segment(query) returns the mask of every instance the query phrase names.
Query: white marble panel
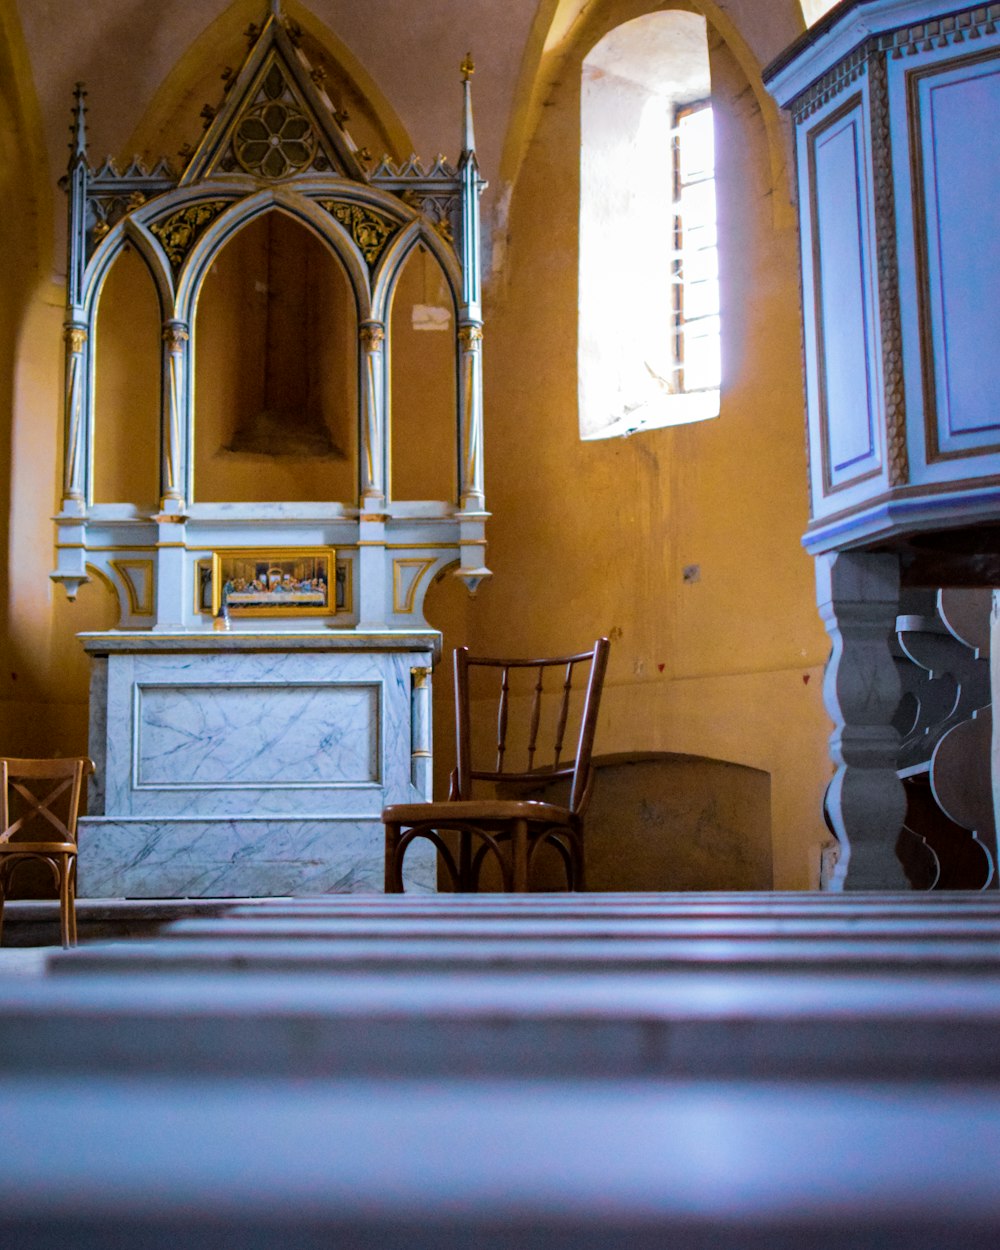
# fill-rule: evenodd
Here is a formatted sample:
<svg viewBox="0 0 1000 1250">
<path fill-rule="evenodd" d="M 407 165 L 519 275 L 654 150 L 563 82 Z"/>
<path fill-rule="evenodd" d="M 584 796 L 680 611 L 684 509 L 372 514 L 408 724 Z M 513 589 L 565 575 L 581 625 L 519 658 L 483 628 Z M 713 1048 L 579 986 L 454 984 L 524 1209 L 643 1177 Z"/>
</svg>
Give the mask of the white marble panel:
<svg viewBox="0 0 1000 1250">
<path fill-rule="evenodd" d="M 91 723 L 94 757 L 103 757 L 104 801 L 81 824 L 80 893 L 82 897 L 244 896 L 382 890 L 385 833 L 379 817 L 385 804 L 422 800 L 411 780 L 411 668 L 431 665 L 430 650 L 317 649 L 314 635 L 308 649 L 231 649 L 226 638 L 218 647 L 184 650 L 153 636 L 148 649 L 114 648 L 97 662 Z M 406 860 L 409 889 L 429 891 L 436 887 L 433 847 Z"/>
<path fill-rule="evenodd" d="M 380 821 L 322 820 L 173 820 L 159 821 L 82 818 L 80 824 L 79 897 L 228 897 L 277 896 L 382 890 L 384 880 L 384 828 Z M 436 867 L 433 847 L 413 847 L 406 860 L 406 889 L 424 893 L 436 890 Z"/>
<path fill-rule="evenodd" d="M 123 654 L 111 655 L 107 699 L 106 814 L 110 816 L 170 816 L 225 815 L 236 818 L 271 815 L 299 818 L 331 815 L 376 818 L 385 804 L 416 799 L 410 780 L 410 666 L 430 659 L 419 653 L 241 653 Z"/>
<path fill-rule="evenodd" d="M 381 682 L 364 684 L 330 683 L 306 685 L 273 682 L 269 684 L 145 684 L 136 686 L 133 782 L 137 787 L 186 788 L 213 786 L 228 789 L 330 785 L 339 783 L 380 784 L 381 778 L 379 734 Z"/>
<path fill-rule="evenodd" d="M 90 682 L 89 735 L 89 754 L 95 764 L 95 774 L 88 780 L 87 793 L 87 809 L 90 814 L 104 813 L 107 766 L 107 721 L 108 657 L 100 656 L 92 658 Z"/>
</svg>

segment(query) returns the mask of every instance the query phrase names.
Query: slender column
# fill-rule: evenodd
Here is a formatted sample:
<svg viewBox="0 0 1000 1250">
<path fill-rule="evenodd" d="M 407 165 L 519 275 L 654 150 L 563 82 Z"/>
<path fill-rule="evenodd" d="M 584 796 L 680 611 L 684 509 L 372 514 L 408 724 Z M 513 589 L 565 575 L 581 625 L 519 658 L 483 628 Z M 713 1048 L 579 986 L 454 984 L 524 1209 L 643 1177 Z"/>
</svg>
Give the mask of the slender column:
<svg viewBox="0 0 1000 1250">
<path fill-rule="evenodd" d="M 900 684 L 890 646 L 899 604 L 899 568 L 896 556 L 855 553 L 841 553 L 817 558 L 817 603 L 833 647 L 824 682 L 824 702 L 835 726 L 829 745 L 836 770 L 826 795 L 828 813 L 840 842 L 840 856 L 831 884 L 831 889 L 907 889 L 905 874 L 895 855 L 895 845 L 906 813 L 905 792 L 896 772 L 900 737 L 891 722 L 900 699 Z"/>
<path fill-rule="evenodd" d="M 481 354 L 482 328 L 480 323 L 468 322 L 459 327 L 460 409 L 460 461 L 461 467 L 460 504 L 464 510 L 481 511 L 484 506 L 482 379 L 482 359 Z"/>
<path fill-rule="evenodd" d="M 88 371 L 88 355 L 89 341 L 86 327 L 78 323 L 69 323 L 64 332 L 66 351 L 64 414 L 64 475 L 63 492 L 64 500 L 83 504 L 87 496 L 87 472 L 89 457 L 86 437 L 88 424 L 85 418 Z"/>
<path fill-rule="evenodd" d="M 189 437 L 187 416 L 189 404 L 189 328 L 183 321 L 171 320 L 164 325 L 162 337 L 164 346 L 164 387 L 161 432 L 161 513 L 178 514 L 185 510 L 189 469 L 188 459 Z"/>
<path fill-rule="evenodd" d="M 386 420 L 384 351 L 385 329 L 382 323 L 374 321 L 364 321 L 359 329 L 362 352 L 362 405 L 363 415 L 361 432 L 360 487 L 362 506 L 369 500 L 381 505 L 386 497 Z"/>
<path fill-rule="evenodd" d="M 86 215 L 89 173 L 86 133 L 86 92 L 81 82 L 75 87 L 71 151 L 67 177 L 68 205 L 67 268 L 67 301 L 64 340 L 66 346 L 64 412 L 63 511 L 80 516 L 85 511 L 90 485 L 90 417 L 89 388 L 90 352 L 87 321 L 83 304 L 86 264 Z"/>
<path fill-rule="evenodd" d="M 412 667 L 411 672 L 411 783 L 422 800 L 431 802 L 433 789 L 432 776 L 431 695 L 431 667 Z"/>
<path fill-rule="evenodd" d="M 462 297 L 458 320 L 460 468 L 460 506 L 466 512 L 480 512 L 484 509 L 482 372 L 481 349 L 482 338 L 480 220 L 480 197 L 486 184 L 480 177 L 475 148 L 470 79 L 475 70 L 471 58 L 467 56 L 461 67 L 463 78 L 463 112 L 462 151 L 459 162 L 461 198 L 460 251 L 462 266 Z"/>
</svg>

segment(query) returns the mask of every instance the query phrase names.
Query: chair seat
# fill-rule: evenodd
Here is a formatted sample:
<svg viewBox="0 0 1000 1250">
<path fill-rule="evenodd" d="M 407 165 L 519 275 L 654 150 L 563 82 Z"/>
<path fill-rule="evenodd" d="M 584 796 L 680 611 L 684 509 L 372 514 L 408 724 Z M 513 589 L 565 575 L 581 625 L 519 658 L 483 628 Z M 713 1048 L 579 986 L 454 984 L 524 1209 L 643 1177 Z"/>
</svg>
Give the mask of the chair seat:
<svg viewBox="0 0 1000 1250">
<path fill-rule="evenodd" d="M 0 854 L 24 854 L 29 855 L 63 853 L 77 853 L 77 844 L 69 842 L 53 842 L 29 841 L 20 842 L 13 841 L 0 844 Z"/>
<path fill-rule="evenodd" d="M 563 807 L 543 802 L 526 800 L 461 800 L 412 804 L 396 804 L 385 808 L 382 814 L 383 822 L 410 826 L 418 823 L 436 825 L 446 828 L 452 827 L 451 822 L 477 824 L 503 824 L 519 819 L 551 826 L 575 827 L 579 822 L 574 813 Z"/>
</svg>

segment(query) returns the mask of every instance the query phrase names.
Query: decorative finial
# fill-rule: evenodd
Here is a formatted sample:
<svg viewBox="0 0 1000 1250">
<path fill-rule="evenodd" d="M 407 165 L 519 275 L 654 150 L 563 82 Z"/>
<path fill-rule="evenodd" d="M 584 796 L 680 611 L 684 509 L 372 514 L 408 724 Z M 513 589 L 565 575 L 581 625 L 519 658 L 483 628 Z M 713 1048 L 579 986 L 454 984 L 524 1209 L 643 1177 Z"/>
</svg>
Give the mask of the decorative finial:
<svg viewBox="0 0 1000 1250">
<path fill-rule="evenodd" d="M 87 109 L 85 102 L 87 95 L 83 82 L 76 82 L 74 93 L 75 105 L 73 111 L 73 123 L 71 127 L 72 140 L 70 146 L 72 159 L 81 158 L 86 158 L 86 125 L 85 118 Z"/>
<path fill-rule="evenodd" d="M 471 86 L 471 78 L 475 70 L 471 52 L 466 54 L 461 66 L 463 93 L 462 154 L 474 153 L 475 145 L 472 109 Z"/>
</svg>

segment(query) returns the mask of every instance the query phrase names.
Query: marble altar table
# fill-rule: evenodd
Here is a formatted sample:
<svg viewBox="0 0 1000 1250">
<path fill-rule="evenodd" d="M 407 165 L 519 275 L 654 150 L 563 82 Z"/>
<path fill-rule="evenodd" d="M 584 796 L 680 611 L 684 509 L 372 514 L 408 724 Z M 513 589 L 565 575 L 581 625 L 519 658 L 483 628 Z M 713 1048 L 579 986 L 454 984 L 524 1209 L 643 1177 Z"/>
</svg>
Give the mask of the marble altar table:
<svg viewBox="0 0 1000 1250">
<path fill-rule="evenodd" d="M 81 897 L 181 897 L 280 895 L 381 888 L 383 835 L 380 813 L 385 804 L 430 799 L 430 671 L 440 640 L 435 630 L 313 631 L 172 633 L 117 631 L 82 636 L 92 660 L 90 751 L 98 767 L 86 817 L 80 819 L 79 893 Z M 434 858 L 429 853 L 408 863 L 408 889 L 435 889 Z"/>
</svg>

